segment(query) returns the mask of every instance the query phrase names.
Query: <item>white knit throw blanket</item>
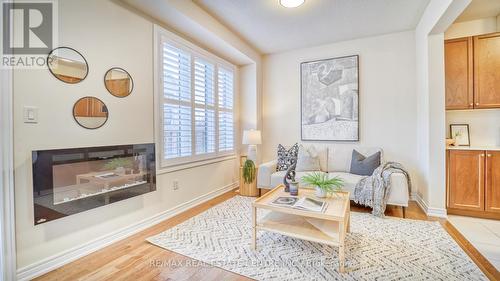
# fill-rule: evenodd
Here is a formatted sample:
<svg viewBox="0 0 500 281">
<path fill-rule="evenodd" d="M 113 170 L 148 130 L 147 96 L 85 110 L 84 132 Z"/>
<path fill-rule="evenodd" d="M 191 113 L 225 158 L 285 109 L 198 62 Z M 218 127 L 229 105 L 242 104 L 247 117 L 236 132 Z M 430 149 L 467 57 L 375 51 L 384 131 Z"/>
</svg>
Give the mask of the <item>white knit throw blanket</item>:
<svg viewBox="0 0 500 281">
<path fill-rule="evenodd" d="M 396 162 L 388 162 L 375 169 L 372 175 L 362 178 L 357 184 L 354 191 L 354 201 L 359 204 L 372 207 L 372 214 L 379 217 L 383 217 L 386 207 L 388 197 L 391 187 L 391 177 L 392 173 L 402 173 L 407 177 L 409 192 L 411 191 L 411 182 L 409 174 L 401 164 Z"/>
</svg>

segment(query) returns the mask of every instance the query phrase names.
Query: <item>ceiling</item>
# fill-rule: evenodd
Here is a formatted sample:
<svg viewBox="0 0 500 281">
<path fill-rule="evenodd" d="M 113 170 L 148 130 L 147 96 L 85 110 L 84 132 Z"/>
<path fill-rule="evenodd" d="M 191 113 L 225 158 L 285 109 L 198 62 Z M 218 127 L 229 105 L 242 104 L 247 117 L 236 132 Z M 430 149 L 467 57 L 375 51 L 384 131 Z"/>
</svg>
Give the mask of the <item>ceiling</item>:
<svg viewBox="0 0 500 281">
<path fill-rule="evenodd" d="M 460 16 L 459 16 L 455 22 L 461 22 L 479 19 L 483 18 L 494 17 L 500 15 L 500 0 L 473 0 Z"/>
<path fill-rule="evenodd" d="M 429 0 L 413 0 L 409 1 L 393 0 L 306 0 L 302 6 L 292 9 L 285 8 L 280 5 L 278 0 L 192 0 L 234 32 L 250 43 L 259 51 L 265 54 L 335 42 L 408 30 L 415 28 Z"/>
</svg>

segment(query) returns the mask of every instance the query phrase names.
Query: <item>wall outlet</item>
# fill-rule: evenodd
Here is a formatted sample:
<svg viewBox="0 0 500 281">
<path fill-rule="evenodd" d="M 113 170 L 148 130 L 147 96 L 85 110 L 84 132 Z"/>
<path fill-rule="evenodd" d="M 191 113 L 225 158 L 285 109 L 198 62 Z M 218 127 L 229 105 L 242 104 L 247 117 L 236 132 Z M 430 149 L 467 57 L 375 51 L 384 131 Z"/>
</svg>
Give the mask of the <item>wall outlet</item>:
<svg viewBox="0 0 500 281">
<path fill-rule="evenodd" d="M 178 180 L 174 180 L 173 183 L 173 190 L 178 190 L 179 188 L 179 184 Z"/>
</svg>

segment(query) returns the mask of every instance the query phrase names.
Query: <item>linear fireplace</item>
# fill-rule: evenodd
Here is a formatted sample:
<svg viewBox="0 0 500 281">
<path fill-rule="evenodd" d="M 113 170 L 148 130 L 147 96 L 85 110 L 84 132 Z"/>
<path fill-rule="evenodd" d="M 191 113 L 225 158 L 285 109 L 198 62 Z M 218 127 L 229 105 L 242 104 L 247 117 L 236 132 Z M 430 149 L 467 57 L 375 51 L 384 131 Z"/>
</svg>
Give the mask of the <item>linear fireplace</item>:
<svg viewBox="0 0 500 281">
<path fill-rule="evenodd" d="M 155 179 L 155 144 L 135 144 L 112 146 L 32 151 L 33 169 L 34 219 L 35 225 L 109 204 L 156 190 Z"/>
</svg>

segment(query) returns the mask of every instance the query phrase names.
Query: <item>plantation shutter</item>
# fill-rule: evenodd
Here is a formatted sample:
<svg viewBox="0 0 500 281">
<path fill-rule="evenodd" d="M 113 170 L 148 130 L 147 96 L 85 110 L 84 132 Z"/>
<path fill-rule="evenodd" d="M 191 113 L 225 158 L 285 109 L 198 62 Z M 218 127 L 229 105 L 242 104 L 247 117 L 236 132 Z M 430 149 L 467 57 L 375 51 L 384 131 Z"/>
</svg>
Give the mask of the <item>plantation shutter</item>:
<svg viewBox="0 0 500 281">
<path fill-rule="evenodd" d="M 169 159 L 192 156 L 192 115 L 191 92 L 191 56 L 180 49 L 164 42 L 162 50 L 163 59 L 162 63 L 163 69 L 163 124 L 164 128 L 163 141 L 164 158 Z"/>
<path fill-rule="evenodd" d="M 234 151 L 234 114 L 233 110 L 234 104 L 234 76 L 232 71 L 222 68 L 218 68 L 218 89 L 219 131 L 219 151 Z"/>
<path fill-rule="evenodd" d="M 214 65 L 207 62 L 197 57 L 194 62 L 194 93 L 195 123 L 195 151 L 197 155 L 200 154 L 214 153 L 216 148 L 215 100 L 215 87 L 214 83 L 215 69 Z"/>
</svg>

